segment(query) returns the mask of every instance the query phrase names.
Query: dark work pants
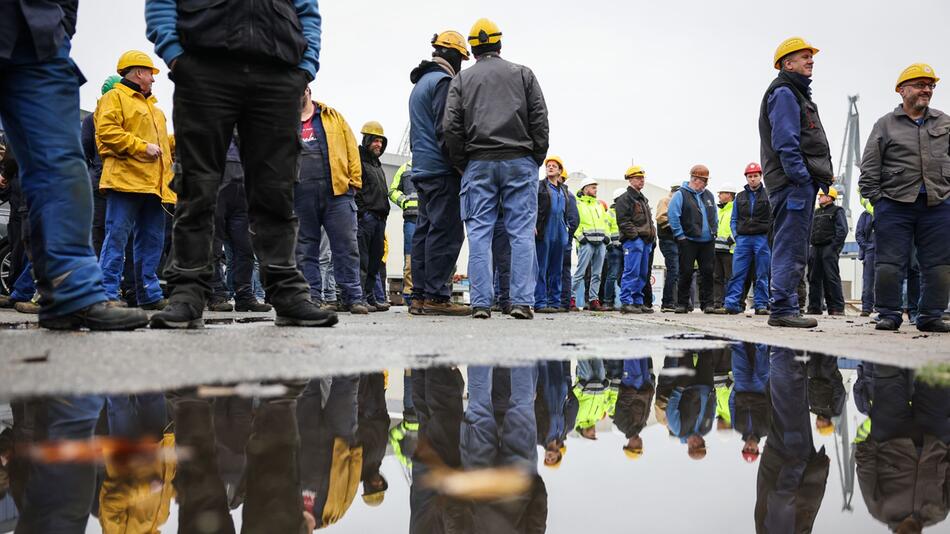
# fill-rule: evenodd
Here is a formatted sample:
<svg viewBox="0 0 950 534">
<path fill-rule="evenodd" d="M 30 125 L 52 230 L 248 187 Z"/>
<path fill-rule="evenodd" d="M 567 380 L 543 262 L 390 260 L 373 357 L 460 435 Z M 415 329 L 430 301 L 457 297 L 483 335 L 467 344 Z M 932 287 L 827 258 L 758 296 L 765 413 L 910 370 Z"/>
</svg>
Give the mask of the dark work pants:
<svg viewBox="0 0 950 534">
<path fill-rule="evenodd" d="M 915 322 L 918 316 L 921 286 L 921 277 L 920 268 L 917 256 L 916 246 L 912 246 L 907 270 L 901 285 L 903 289 L 903 306 L 911 320 Z"/>
<path fill-rule="evenodd" d="M 677 307 L 690 307 L 689 294 L 694 271 L 694 265 L 697 261 L 699 265 L 699 298 L 700 308 L 704 310 L 713 304 L 713 275 L 715 256 L 715 241 L 697 242 L 684 239 L 678 241 L 679 263 L 679 269 L 677 295 Z"/>
<path fill-rule="evenodd" d="M 950 443 L 950 388 L 933 386 L 914 380 L 910 371 L 882 365 L 875 365 L 873 370 L 872 395 L 873 402 L 870 409 L 870 415 L 873 421 L 871 428 L 871 436 L 875 441 L 882 442 L 897 438 L 910 438 L 920 445 L 924 433 L 933 435 L 945 443 Z"/>
<path fill-rule="evenodd" d="M 252 245 L 260 264 L 261 280 L 269 300 L 278 310 L 309 298 L 307 282 L 296 266 L 295 255 L 297 219 L 294 213 L 294 184 L 299 151 L 299 100 L 307 81 L 305 73 L 299 69 L 220 57 L 210 58 L 186 52 L 179 57 L 171 75 L 175 81 L 174 116 L 177 138 L 176 153 L 182 167 L 181 179 L 175 186 L 178 197 L 174 220 L 172 250 L 166 272 L 167 280 L 174 288 L 171 301 L 187 303 L 194 310 L 202 309 L 210 296 L 213 274 L 212 249 L 215 209 L 227 151 L 236 124 L 241 141 L 241 155 L 245 173 L 245 188 Z"/>
<path fill-rule="evenodd" d="M 715 254 L 713 304 L 717 308 L 722 308 L 726 297 L 728 284 L 732 276 L 733 258 L 733 252 L 716 251 Z"/>
<path fill-rule="evenodd" d="M 572 264 L 572 246 L 565 247 L 564 262 L 562 268 L 562 280 L 561 303 L 560 307 L 567 309 L 570 307 L 571 296 Z M 569 237 L 573 235 L 573 233 L 569 233 Z"/>
<path fill-rule="evenodd" d="M 822 307 L 822 297 L 829 312 L 833 311 L 844 312 L 845 303 L 842 292 L 842 287 L 838 262 L 839 254 L 833 245 L 812 246 L 809 257 L 808 281 L 809 285 L 808 298 L 808 311 L 821 313 Z"/>
<path fill-rule="evenodd" d="M 869 313 L 874 311 L 875 262 L 876 254 L 876 250 L 872 248 L 864 252 L 862 279 L 862 312 L 867 312 Z"/>
<path fill-rule="evenodd" d="M 899 325 L 901 321 L 901 283 L 908 268 L 913 243 L 916 246 L 921 279 L 918 326 L 940 319 L 947 303 L 950 292 L 950 249 L 946 242 L 946 230 L 950 225 L 950 198 L 937 206 L 927 207 L 925 195 L 920 195 L 914 203 L 902 203 L 883 198 L 875 204 L 876 273 L 875 294 L 875 304 L 882 318 L 892 319 Z"/>
<path fill-rule="evenodd" d="M 219 191 L 215 216 L 214 253 L 216 257 L 214 265 L 214 274 L 212 282 L 215 300 L 229 300 L 229 291 L 221 269 L 225 259 L 224 242 L 229 243 L 232 252 L 229 269 L 233 283 L 234 298 L 238 302 L 256 301 L 251 284 L 254 261 L 254 256 L 249 233 L 247 202 L 242 183 L 230 183 Z"/>
<path fill-rule="evenodd" d="M 447 300 L 451 297 L 452 291 L 450 280 L 454 271 L 464 237 L 464 229 L 460 214 L 460 178 L 456 176 L 413 178 L 418 197 L 418 211 L 415 230 L 412 238 L 411 267 L 413 282 L 413 298 L 440 300 Z"/>
<path fill-rule="evenodd" d="M 504 227 L 504 218 L 499 216 L 493 231 L 492 249 L 494 288 L 494 304 L 503 307 L 511 303 L 510 294 L 511 266 L 511 251 L 507 233 Z M 564 280 L 564 275 L 562 271 L 562 284 Z M 562 296 L 564 289 L 562 285 Z M 568 249 L 567 254 L 571 254 Z"/>
<path fill-rule="evenodd" d="M 370 212 L 366 212 L 358 216 L 358 237 L 360 260 L 360 266 L 361 286 L 367 302 L 371 304 L 377 303 L 376 285 L 378 281 L 384 248 L 384 244 L 386 220 Z"/>
<path fill-rule="evenodd" d="M 666 273 L 665 271 L 664 284 L 662 298 L 662 308 L 671 308 L 675 307 L 677 301 L 676 296 L 676 292 L 678 285 L 679 261 L 679 249 L 676 241 L 672 239 L 665 239 L 661 238 L 659 241 L 659 248 L 664 258 Z"/>
<path fill-rule="evenodd" d="M 606 273 L 604 278 L 603 299 L 604 306 L 615 306 L 618 294 L 616 287 L 620 283 L 622 286 L 621 277 L 625 267 L 624 258 L 624 251 L 622 246 L 608 246 L 607 250 Z"/>
<path fill-rule="evenodd" d="M 649 254 L 646 282 L 643 289 L 643 305 L 652 308 L 654 304 L 653 284 L 653 278 L 652 271 L 654 263 L 656 248 L 655 241 Z"/>
<path fill-rule="evenodd" d="M 773 234 L 771 246 L 771 314 L 776 317 L 785 316 L 797 316 L 800 312 L 799 294 L 797 290 L 804 277 L 807 260 L 817 187 L 813 184 L 799 185 L 790 184 L 775 191 L 769 191 L 769 200 L 772 207 Z"/>
<path fill-rule="evenodd" d="M 105 237 L 106 207 L 106 196 L 97 190 L 93 192 L 93 219 L 92 234 L 93 246 L 96 252 L 96 256 L 99 257 Z"/>
</svg>

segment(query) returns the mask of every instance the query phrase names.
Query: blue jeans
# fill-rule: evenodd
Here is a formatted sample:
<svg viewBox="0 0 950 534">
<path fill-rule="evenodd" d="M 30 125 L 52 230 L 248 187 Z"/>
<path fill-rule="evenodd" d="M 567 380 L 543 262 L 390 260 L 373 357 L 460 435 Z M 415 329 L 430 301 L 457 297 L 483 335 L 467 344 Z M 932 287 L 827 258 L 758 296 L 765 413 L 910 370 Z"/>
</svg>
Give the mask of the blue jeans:
<svg viewBox="0 0 950 534">
<path fill-rule="evenodd" d="M 311 300 L 322 303 L 323 286 L 319 263 L 320 253 L 321 230 L 325 230 L 330 244 L 335 279 L 342 293 L 341 300 L 346 305 L 363 301 L 363 292 L 360 282 L 360 260 L 357 239 L 357 227 L 356 206 L 352 189 L 343 195 L 333 195 L 329 179 L 301 181 L 295 185 L 295 212 L 299 219 L 299 231 L 296 251 L 297 263 L 310 287 Z"/>
<path fill-rule="evenodd" d="M 168 418 L 165 395 L 161 393 L 125 395 L 111 395 L 106 398 L 106 408 L 110 436 L 132 439 L 139 439 L 147 436 L 153 438 L 157 441 L 161 439 L 168 422 Z"/>
<path fill-rule="evenodd" d="M 624 269 L 622 277 L 620 298 L 623 305 L 643 305 L 643 289 L 649 280 L 650 272 L 649 259 L 653 244 L 644 242 L 641 237 L 623 242 Z"/>
<path fill-rule="evenodd" d="M 536 242 L 538 265 L 538 274 L 535 295 L 535 308 L 556 308 L 560 305 L 561 285 L 561 279 L 564 249 L 567 241 L 566 228 L 562 228 L 560 232 L 548 232 L 543 239 Z"/>
<path fill-rule="evenodd" d="M 27 27 L 20 27 L 17 41 L 10 59 L 0 59 L 0 116 L 10 145 L 17 157 L 22 188 L 29 207 L 30 246 L 34 272 L 41 297 L 40 319 L 66 315 L 107 299 L 91 238 L 92 214 L 92 193 L 80 139 L 79 86 L 85 81 L 74 62 L 69 58 L 70 42 L 66 38 L 56 55 L 44 61 L 37 61 Z"/>
<path fill-rule="evenodd" d="M 537 464 L 537 426 L 534 409 L 534 400 L 538 375 L 538 366 L 533 365 L 525 367 L 510 367 L 510 394 L 507 411 L 504 416 L 500 430 L 496 421 L 492 399 L 492 366 L 469 366 L 467 370 L 469 401 L 463 417 L 460 432 L 460 446 L 462 466 L 468 469 L 501 465 L 522 464 L 527 470 L 535 471 Z"/>
<path fill-rule="evenodd" d="M 817 190 L 814 183 L 800 186 L 790 184 L 776 191 L 769 191 L 769 200 L 772 207 L 773 227 L 772 261 L 771 268 L 771 313 L 772 317 L 797 316 L 800 312 L 797 288 L 805 273 L 810 242 L 811 229 Z"/>
<path fill-rule="evenodd" d="M 575 269 L 572 281 L 572 290 L 577 307 L 584 307 L 591 301 L 598 299 L 598 292 L 600 287 L 601 275 L 606 254 L 606 246 L 602 243 L 597 244 L 587 243 L 577 245 L 578 263 Z M 585 301 L 584 278 L 586 271 L 590 265 L 591 271 L 591 281 L 590 286 L 587 290 L 587 299 Z"/>
<path fill-rule="evenodd" d="M 321 280 L 322 297 L 318 300 L 325 302 L 337 302 L 337 287 L 333 269 L 332 254 L 330 242 L 325 230 L 321 231 L 320 252 L 318 263 Z"/>
<path fill-rule="evenodd" d="M 471 306 L 477 308 L 490 308 L 494 293 L 493 289 L 491 248 L 493 231 L 498 215 L 499 199 L 503 210 L 504 222 L 511 248 L 511 279 L 510 296 L 513 305 L 533 306 L 535 302 L 534 292 L 537 276 L 537 262 L 534 236 L 537 214 L 537 194 L 538 166 L 532 158 L 524 157 L 511 160 L 499 161 L 473 160 L 469 162 L 462 178 L 460 198 L 462 219 L 465 223 L 469 244 L 469 276 L 471 283 Z"/>
<path fill-rule="evenodd" d="M 111 191 L 107 194 L 106 221 L 105 236 L 99 262 L 103 273 L 103 281 L 109 300 L 118 300 L 121 280 L 125 262 L 125 253 L 130 233 L 133 237 L 134 271 L 137 304 L 141 305 L 156 302 L 163 297 L 157 272 L 164 242 L 164 213 L 160 198 L 154 194 L 130 193 Z"/>
<path fill-rule="evenodd" d="M 511 249 L 503 219 L 499 218 L 496 222 L 493 230 L 492 249 L 494 296 L 493 304 L 503 307 L 511 304 L 510 292 L 511 272 Z"/>
<path fill-rule="evenodd" d="M 740 301 L 746 296 L 741 293 L 750 268 L 753 261 L 755 266 L 754 299 L 754 309 L 767 309 L 769 296 L 769 271 L 771 259 L 771 254 L 768 243 L 768 235 L 737 235 L 735 249 L 733 257 L 733 269 L 732 276 L 728 284 L 727 294 L 724 306 L 730 310 L 740 310 L 744 307 Z"/>
<path fill-rule="evenodd" d="M 901 310 L 901 283 L 908 270 L 912 247 L 915 242 L 920 274 L 920 285 L 917 324 L 921 325 L 940 319 L 950 294 L 950 248 L 946 244 L 946 230 L 950 225 L 950 199 L 934 207 L 927 207 L 925 195 L 921 194 L 914 203 L 903 203 L 884 198 L 876 202 L 874 224 L 876 244 L 876 265 L 875 304 L 882 318 L 890 319 L 900 325 L 902 321 Z"/>
<path fill-rule="evenodd" d="M 20 274 L 15 281 L 10 294 L 11 300 L 17 302 L 24 302 L 32 300 L 36 290 L 32 269 L 32 262 L 27 259 L 22 269 Z"/>
<path fill-rule="evenodd" d="M 579 381 L 590 382 L 602 382 L 606 377 L 606 372 L 603 359 L 597 358 L 590 359 L 578 360 L 576 368 L 576 374 Z"/>
<path fill-rule="evenodd" d="M 731 363 L 736 392 L 746 392 L 765 393 L 769 378 L 769 346 L 760 344 L 734 343 L 731 350 Z M 755 349 L 753 354 L 748 353 L 749 348 Z"/>
<path fill-rule="evenodd" d="M 647 357 L 642 358 L 628 359 L 623 360 L 623 374 L 620 382 L 625 386 L 641 390 L 648 385 L 653 386 L 653 379 L 651 371 L 651 358 Z"/>
<path fill-rule="evenodd" d="M 624 254 L 622 246 L 608 246 L 607 251 L 607 273 L 604 285 L 604 304 L 617 307 L 620 302 L 620 291 L 617 291 L 621 281 L 621 277 L 624 267 Z"/>
<path fill-rule="evenodd" d="M 679 266 L 679 257 L 678 246 L 675 240 L 671 239 L 659 239 L 659 248 L 664 258 L 665 266 L 665 274 L 662 301 L 662 308 L 675 308 L 676 304 L 676 293 L 678 280 Z"/>
</svg>

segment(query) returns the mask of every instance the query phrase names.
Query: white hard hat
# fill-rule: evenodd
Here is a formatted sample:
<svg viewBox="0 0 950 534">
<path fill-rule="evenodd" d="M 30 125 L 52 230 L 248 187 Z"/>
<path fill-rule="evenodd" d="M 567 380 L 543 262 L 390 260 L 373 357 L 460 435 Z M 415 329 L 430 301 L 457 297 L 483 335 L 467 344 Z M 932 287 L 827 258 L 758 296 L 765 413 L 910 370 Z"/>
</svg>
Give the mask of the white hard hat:
<svg viewBox="0 0 950 534">
<path fill-rule="evenodd" d="M 717 192 L 724 192 L 736 194 L 738 189 L 735 184 L 731 183 L 723 183 L 717 190 Z"/>
<path fill-rule="evenodd" d="M 613 191 L 612 199 L 615 200 L 625 193 L 627 189 L 627 188 L 623 187 L 625 188 L 618 188 Z"/>
<path fill-rule="evenodd" d="M 590 185 L 597 185 L 598 181 L 594 178 L 590 177 L 586 177 L 580 184 L 579 186 L 579 190 L 583 190 L 586 187 Z"/>
</svg>

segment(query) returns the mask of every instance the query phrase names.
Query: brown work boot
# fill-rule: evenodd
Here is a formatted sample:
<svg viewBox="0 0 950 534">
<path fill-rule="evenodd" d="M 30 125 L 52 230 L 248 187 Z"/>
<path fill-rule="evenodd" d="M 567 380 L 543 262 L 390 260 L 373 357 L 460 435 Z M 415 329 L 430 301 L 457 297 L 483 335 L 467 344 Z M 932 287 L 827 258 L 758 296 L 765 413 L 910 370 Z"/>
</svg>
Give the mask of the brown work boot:
<svg viewBox="0 0 950 534">
<path fill-rule="evenodd" d="M 39 313 L 40 309 L 39 305 L 31 301 L 23 301 L 19 302 L 14 302 L 14 309 L 18 312 L 26 314 L 31 314 L 35 315 Z"/>
<path fill-rule="evenodd" d="M 421 298 L 414 298 L 410 301 L 409 310 L 409 314 L 414 315 L 424 315 L 424 310 L 425 300 Z"/>
<path fill-rule="evenodd" d="M 603 311 L 603 307 L 601 305 L 600 301 L 597 299 L 593 299 L 586 308 L 590 311 Z"/>
<path fill-rule="evenodd" d="M 426 315 L 449 316 L 467 316 L 472 314 L 472 310 L 469 306 L 457 304 L 447 301 L 442 301 L 426 300 L 423 305 L 423 313 Z"/>
</svg>

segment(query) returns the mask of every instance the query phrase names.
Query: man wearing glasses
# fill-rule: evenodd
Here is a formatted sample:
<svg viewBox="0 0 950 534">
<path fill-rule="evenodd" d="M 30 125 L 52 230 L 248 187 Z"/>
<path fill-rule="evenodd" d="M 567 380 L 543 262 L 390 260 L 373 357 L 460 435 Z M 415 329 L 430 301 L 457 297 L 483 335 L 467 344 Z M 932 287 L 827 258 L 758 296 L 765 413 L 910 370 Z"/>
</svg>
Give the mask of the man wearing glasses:
<svg viewBox="0 0 950 534">
<path fill-rule="evenodd" d="M 877 330 L 897 330 L 902 322 L 902 297 L 901 284 L 909 264 L 912 244 L 916 243 L 921 275 L 919 313 L 916 326 L 922 332 L 950 332 L 950 325 L 941 318 L 950 293 L 950 248 L 946 243 L 946 229 L 950 223 L 950 116 L 929 106 L 938 77 L 929 64 L 917 63 L 906 68 L 897 79 L 896 89 L 903 103 L 877 121 L 868 140 L 861 163 L 860 194 L 874 205 L 877 256 L 875 266 L 875 304 L 881 314 Z"/>
</svg>

